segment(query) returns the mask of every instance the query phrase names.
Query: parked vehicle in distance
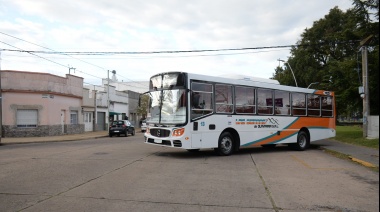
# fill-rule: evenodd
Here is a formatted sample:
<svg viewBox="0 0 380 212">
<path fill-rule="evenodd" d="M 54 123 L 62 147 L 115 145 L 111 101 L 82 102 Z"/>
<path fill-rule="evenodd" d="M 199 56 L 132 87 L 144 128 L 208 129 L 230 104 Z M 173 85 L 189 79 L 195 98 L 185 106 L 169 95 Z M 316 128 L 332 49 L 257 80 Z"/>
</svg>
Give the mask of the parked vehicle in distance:
<svg viewBox="0 0 380 212">
<path fill-rule="evenodd" d="M 109 137 L 111 137 L 114 135 L 119 135 L 117 136 L 124 135 L 127 137 L 129 133 L 130 134 L 133 136 L 135 135 L 135 129 L 133 125 L 127 120 L 116 120 L 118 121 L 113 121 L 109 128 Z"/>
<path fill-rule="evenodd" d="M 147 128 L 146 120 L 142 120 L 141 125 L 141 132 L 145 132 Z"/>
</svg>

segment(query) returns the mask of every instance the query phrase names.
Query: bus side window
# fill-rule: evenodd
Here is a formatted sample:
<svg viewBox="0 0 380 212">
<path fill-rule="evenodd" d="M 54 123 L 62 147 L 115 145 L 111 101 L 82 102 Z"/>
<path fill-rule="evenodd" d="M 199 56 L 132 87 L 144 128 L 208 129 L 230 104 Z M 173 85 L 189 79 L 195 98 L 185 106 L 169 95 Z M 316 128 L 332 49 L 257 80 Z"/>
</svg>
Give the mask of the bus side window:
<svg viewBox="0 0 380 212">
<path fill-rule="evenodd" d="M 216 113 L 232 113 L 233 111 L 233 97 L 232 86 L 230 85 L 220 84 L 216 84 L 215 87 L 214 100 L 215 98 L 215 107 Z"/>
<path fill-rule="evenodd" d="M 237 114 L 252 114 L 256 113 L 255 96 L 255 89 L 252 87 L 235 86 L 235 99 L 236 109 L 235 109 Z"/>
<path fill-rule="evenodd" d="M 332 106 L 333 100 L 332 102 L 333 97 L 329 96 L 324 96 L 326 97 L 321 97 L 322 99 L 322 117 L 332 117 L 333 115 L 333 104 Z"/>
<path fill-rule="evenodd" d="M 276 90 L 275 93 L 275 114 L 278 115 L 289 115 L 290 113 L 290 104 L 289 97 L 290 99 L 290 94 L 289 92 Z"/>
<path fill-rule="evenodd" d="M 305 97 L 306 95 L 302 93 L 292 93 L 292 115 L 297 116 L 306 116 L 306 105 L 305 103 L 306 99 Z"/>
<path fill-rule="evenodd" d="M 191 94 L 191 117 L 192 119 L 197 118 L 201 116 L 209 114 L 213 112 L 212 95 L 212 84 L 204 83 L 192 82 L 192 88 L 191 88 L 193 92 Z"/>
<path fill-rule="evenodd" d="M 193 92 L 192 95 L 192 107 L 195 108 L 196 108 L 200 109 L 201 108 L 200 104 L 199 100 L 200 102 L 200 94 L 197 92 Z"/>
<path fill-rule="evenodd" d="M 272 115 L 273 113 L 273 94 L 272 90 L 266 89 L 259 89 L 257 90 L 258 114 L 267 115 Z"/>
</svg>

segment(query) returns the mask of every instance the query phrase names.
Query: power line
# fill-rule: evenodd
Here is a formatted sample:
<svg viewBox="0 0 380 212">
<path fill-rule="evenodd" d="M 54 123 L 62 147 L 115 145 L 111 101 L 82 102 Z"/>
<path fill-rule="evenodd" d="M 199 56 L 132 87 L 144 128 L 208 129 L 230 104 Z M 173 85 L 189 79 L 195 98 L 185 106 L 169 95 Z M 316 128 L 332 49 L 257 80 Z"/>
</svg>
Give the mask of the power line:
<svg viewBox="0 0 380 212">
<path fill-rule="evenodd" d="M 255 51 L 246 52 L 234 53 L 230 53 L 210 54 L 190 55 L 183 55 L 177 56 L 179 55 L 161 56 L 153 56 L 143 57 L 139 56 L 135 57 L 136 56 L 126 57 L 122 57 L 114 58 L 116 57 L 109 58 L 111 57 L 95 57 L 97 58 L 92 57 L 84 58 L 80 58 L 81 59 L 86 59 L 105 60 L 116 60 L 135 59 L 148 59 L 167 58 L 177 58 L 196 57 L 205 57 L 220 56 L 237 55 L 254 54 L 266 52 L 281 51 L 283 50 L 275 49 L 275 50 Z M 65 59 L 69 59 L 71 58 L 55 57 L 45 57 L 47 58 L 61 60 Z M 6 56 L 11 57 L 32 57 L 30 56 L 10 55 L 9 55 Z M 80 59 L 78 58 L 76 58 L 76 59 Z"/>
<path fill-rule="evenodd" d="M 4 42 L 2 41 L 0 41 L 0 43 L 2 43 L 12 47 L 18 49 L 22 52 L 24 52 L 35 56 L 48 61 L 58 65 L 62 66 L 66 68 L 72 69 L 73 68 L 62 64 L 46 58 L 38 55 L 32 52 L 26 51 L 22 49 L 12 45 Z M 84 74 L 97 78 L 101 79 L 103 78 L 97 77 L 99 76 L 92 75 L 82 71 L 78 70 L 75 71 L 78 71 Z"/>
<path fill-rule="evenodd" d="M 21 41 L 29 43 L 40 47 L 46 49 L 50 50 L 54 52 L 58 52 L 50 48 L 42 46 L 38 44 L 33 43 L 29 41 L 27 41 L 23 39 L 7 34 L 2 32 L 0 32 L 0 34 L 1 34 L 11 37 L 15 39 L 21 40 Z M 72 55 L 62 54 L 64 55 L 83 62 L 88 64 L 102 69 L 105 70 L 105 68 L 101 67 L 91 63 L 89 63 L 80 59 L 70 56 Z"/>
<path fill-rule="evenodd" d="M 167 51 L 169 50 L 163 51 L 145 51 L 137 52 L 139 51 L 133 52 L 124 51 L 106 52 L 101 51 L 93 52 L 68 52 L 60 51 L 62 52 L 54 51 L 55 52 L 49 51 L 37 51 L 27 50 L 29 51 L 24 50 L 22 51 L 28 52 L 44 54 L 51 54 L 74 55 L 94 55 L 92 56 L 99 55 L 135 55 L 158 54 L 167 54 L 190 53 L 210 52 L 233 51 L 237 51 L 258 50 L 267 49 L 290 48 L 297 47 L 318 46 L 331 45 L 331 42 L 322 42 L 324 43 L 312 44 L 307 44 L 289 45 L 275 46 L 255 47 L 237 48 L 215 49 L 192 50 L 177 50 Z M 334 42 L 334 44 L 345 44 L 361 42 L 358 40 L 350 40 L 347 41 Z M 4 51 L 16 51 L 20 52 L 20 50 L 2 49 Z"/>
<path fill-rule="evenodd" d="M 0 32 L 1 34 L 17 39 L 40 47 L 46 49 L 56 52 L 58 52 L 54 50 L 40 45 L 39 45 L 25 40 L 2 32 Z M 62 54 L 64 55 L 83 62 L 99 68 L 105 71 L 106 69 L 97 65 L 93 64 L 77 58 L 73 57 L 72 56 L 67 54 Z M 33 54 L 31 54 L 36 56 L 54 63 L 58 64 L 60 64 L 53 61 L 43 57 Z M 76 70 L 84 74 L 86 74 L 90 76 L 92 76 L 96 78 L 102 79 L 102 78 L 89 74 L 79 70 Z M 69 72 L 70 74 L 70 70 L 74 68 L 71 67 L 67 67 L 69 68 Z M 13 46 L 4 42 L 1 42 L 7 45 Z M 15 47 L 16 48 L 20 50 L 22 49 Z M 132 80 L 130 80 L 133 82 L 136 82 Z M 32 53 L 27 52 L 30 54 Z M 136 83 L 138 83 L 137 81 Z"/>
<path fill-rule="evenodd" d="M 28 51 L 22 49 L 12 45 L 4 42 L 2 41 L 0 41 L 0 43 L 2 43 L 12 47 L 18 49 L 19 52 L 24 52 L 35 56 L 48 61 L 64 67 L 66 68 L 70 68 L 67 66 L 59 63 L 46 58 L 40 56 L 32 52 Z"/>
<path fill-rule="evenodd" d="M 307 46 L 313 46 L 312 44 L 300 45 L 292 45 L 272 46 L 260 47 L 238 48 L 214 49 L 192 50 L 163 51 L 159 51 L 131 52 L 69 52 L 57 51 L 25 40 L 2 32 L 0 34 L 1 34 L 35 45 L 51 51 L 40 51 L 24 50 L 4 42 L 0 41 L 0 42 L 17 49 L 0 49 L 0 51 L 19 52 L 24 52 L 43 59 L 56 64 L 67 68 L 76 70 L 76 69 L 59 63 L 42 56 L 36 54 L 47 54 L 64 55 L 99 68 L 103 70 L 107 70 L 106 69 L 97 65 L 90 63 L 78 58 L 74 57 L 70 55 L 88 55 L 92 56 L 111 55 L 141 55 L 164 54 L 169 54 L 192 53 L 204 53 L 211 52 L 234 51 L 251 51 L 251 52 L 227 53 L 209 54 L 194 55 L 170 56 L 165 56 L 153 57 L 151 58 L 168 57 L 172 58 L 175 57 L 180 57 L 213 56 L 230 55 L 260 53 L 264 51 L 254 52 L 251 50 L 256 50 L 289 48 Z M 360 42 L 358 41 L 351 40 L 349 41 L 339 42 L 335 42 L 336 44 Z M 96 78 L 103 79 L 97 76 L 78 70 L 77 71 L 82 73 Z M 126 79 L 141 85 L 145 88 L 146 86 L 141 84 L 126 77 L 118 75 Z M 331 45 L 331 43 L 326 42 L 323 44 L 318 44 L 318 46 L 325 45 Z M 135 59 L 145 59 L 140 57 Z M 136 87 L 135 85 L 131 87 Z"/>
</svg>

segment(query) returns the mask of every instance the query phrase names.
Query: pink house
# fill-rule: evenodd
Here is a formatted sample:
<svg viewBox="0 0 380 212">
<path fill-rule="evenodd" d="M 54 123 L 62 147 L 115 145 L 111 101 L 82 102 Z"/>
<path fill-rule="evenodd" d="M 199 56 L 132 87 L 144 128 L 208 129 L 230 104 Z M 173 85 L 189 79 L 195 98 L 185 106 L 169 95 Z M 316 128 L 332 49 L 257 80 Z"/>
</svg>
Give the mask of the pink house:
<svg viewBox="0 0 380 212">
<path fill-rule="evenodd" d="M 67 74 L 66 77 L 62 77 L 46 73 L 42 73 L 4 70 L 1 73 L 2 105 L 2 119 L 3 137 L 18 137 L 41 136 L 52 136 L 56 135 L 84 133 L 83 112 L 82 100 L 83 94 L 83 78 Z"/>
</svg>

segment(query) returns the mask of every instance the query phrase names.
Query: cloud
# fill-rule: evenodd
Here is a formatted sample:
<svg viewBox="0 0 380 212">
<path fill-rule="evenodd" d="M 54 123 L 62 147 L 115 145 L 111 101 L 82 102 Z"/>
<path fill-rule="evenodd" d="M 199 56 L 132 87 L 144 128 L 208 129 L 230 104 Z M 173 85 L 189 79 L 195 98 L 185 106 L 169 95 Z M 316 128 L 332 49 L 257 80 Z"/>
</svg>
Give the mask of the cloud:
<svg viewBox="0 0 380 212">
<path fill-rule="evenodd" d="M 125 1 L 117 0 L 110 1 L 106 0 L 56 1 L 34 0 L 19 0 L 7 1 L 1 0 L 0 11 L 0 31 L 25 40 L 60 51 L 143 51 L 184 50 L 259 47 L 295 44 L 305 28 L 312 26 L 313 22 L 324 17 L 335 5 L 345 10 L 351 6 L 351 0 L 286 0 L 282 1 L 274 0 L 261 1 L 255 0 L 194 0 L 190 1 L 164 0 Z M 48 72 L 67 74 L 69 65 L 97 77 L 76 73 L 89 81 L 99 84 L 101 78 L 105 78 L 108 70 L 117 70 L 127 80 L 147 80 L 149 76 L 161 71 L 185 71 L 215 75 L 237 73 L 269 78 L 278 64 L 277 58 L 286 59 L 289 55 L 289 49 L 269 49 L 267 50 L 253 51 L 249 54 L 236 54 L 237 52 L 226 52 L 210 53 L 195 54 L 161 55 L 138 55 L 76 56 L 79 60 L 63 56 L 41 55 L 63 65 L 58 65 L 36 57 L 17 57 L 16 53 L 4 52 L 2 68 Z M 0 34 L 0 40 L 22 48 L 36 50 L 41 48 Z M 10 47 L 0 43 L 0 49 Z"/>
</svg>

